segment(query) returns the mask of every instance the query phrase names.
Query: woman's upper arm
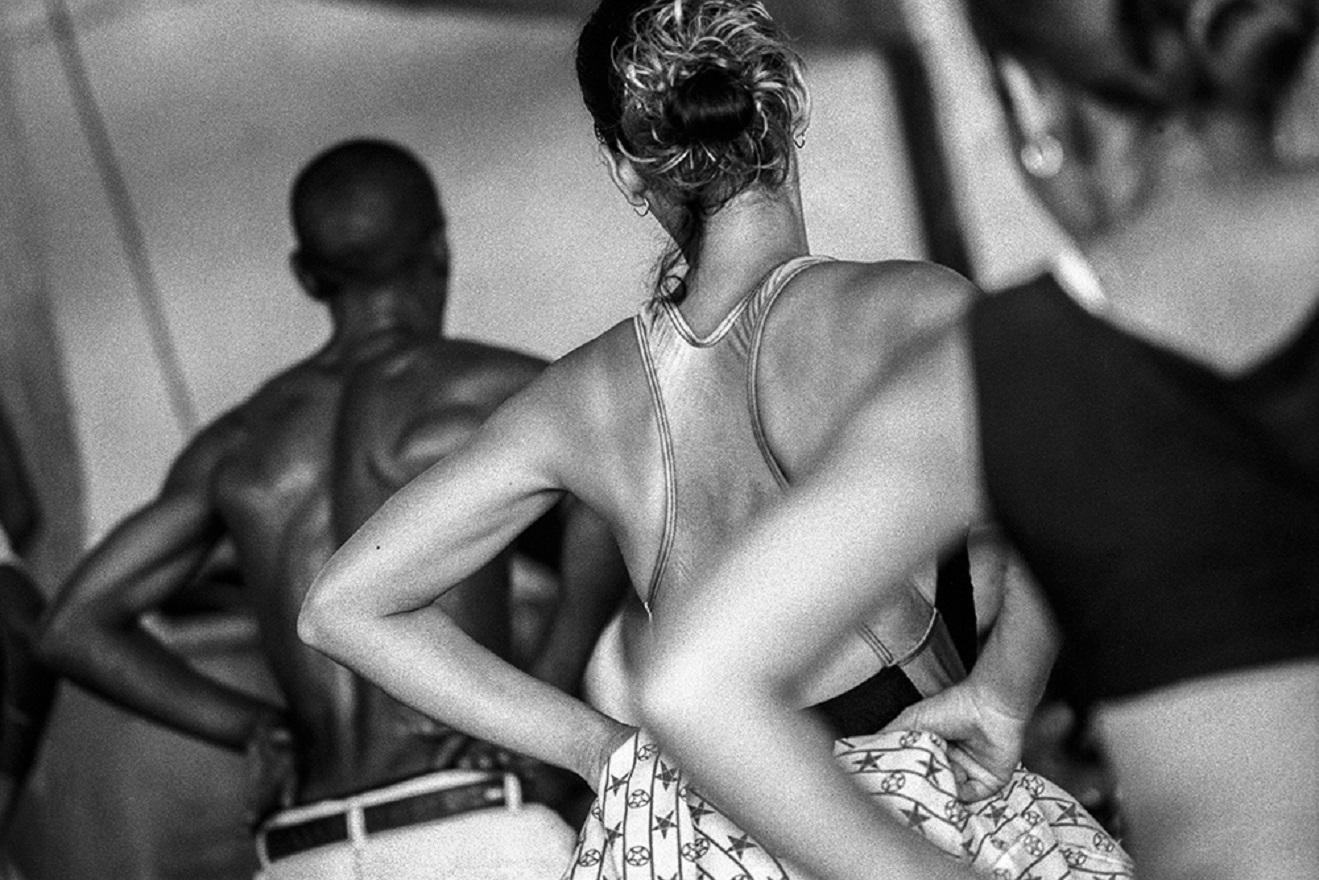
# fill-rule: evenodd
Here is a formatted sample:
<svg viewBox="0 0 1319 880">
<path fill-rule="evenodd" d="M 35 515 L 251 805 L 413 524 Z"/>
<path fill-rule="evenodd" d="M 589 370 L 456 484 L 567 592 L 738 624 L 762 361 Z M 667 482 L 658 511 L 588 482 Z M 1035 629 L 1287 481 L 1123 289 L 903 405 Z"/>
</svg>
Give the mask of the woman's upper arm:
<svg viewBox="0 0 1319 880">
<path fill-rule="evenodd" d="M 916 261 L 886 261 L 878 263 L 828 263 L 806 272 L 787 287 L 766 316 L 756 369 L 757 408 L 770 448 L 790 480 L 812 468 L 829 447 L 829 443 L 884 378 L 899 368 L 907 348 L 959 319 L 977 290 L 958 274 L 935 264 Z"/>
<path fill-rule="evenodd" d="M 562 416 L 545 384 L 537 381 L 504 403 L 465 444 L 424 471 L 387 500 L 334 555 L 313 583 L 305 608 L 333 613 L 388 615 L 423 607 L 493 558 L 562 496 L 557 465 Z"/>
</svg>

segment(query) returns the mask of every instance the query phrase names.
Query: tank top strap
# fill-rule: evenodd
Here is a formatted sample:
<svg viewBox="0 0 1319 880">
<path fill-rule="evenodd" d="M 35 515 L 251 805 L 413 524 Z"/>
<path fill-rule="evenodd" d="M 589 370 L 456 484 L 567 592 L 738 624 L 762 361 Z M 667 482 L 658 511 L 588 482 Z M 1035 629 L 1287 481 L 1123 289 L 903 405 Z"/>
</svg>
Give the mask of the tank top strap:
<svg viewBox="0 0 1319 880">
<path fill-rule="evenodd" d="M 821 263 L 836 261 L 833 257 L 809 254 L 793 258 L 781 264 L 769 273 L 748 300 L 747 305 L 742 316 L 743 323 L 752 329 L 752 348 L 758 348 L 766 317 L 779 296 L 789 283 L 805 270 Z"/>
<path fill-rule="evenodd" d="M 747 398 L 750 417 L 756 441 L 762 456 L 781 488 L 786 488 L 788 482 L 785 472 L 769 446 L 761 416 L 757 379 L 759 358 L 767 318 L 775 302 L 786 286 L 803 271 L 816 265 L 836 261 L 833 257 L 818 255 L 803 255 L 783 263 L 771 273 L 757 290 L 746 310 L 745 325 L 748 329 L 748 349 L 746 379 Z"/>
<path fill-rule="evenodd" d="M 645 599 L 648 610 L 671 579 L 681 580 L 714 540 L 777 493 L 782 484 L 774 462 L 764 456 L 746 401 L 747 357 L 760 320 L 760 312 L 798 272 L 826 258 L 802 256 L 776 266 L 742 297 L 713 330 L 700 337 L 692 331 L 675 303 L 652 299 L 634 319 L 634 331 L 650 394 L 659 439 L 665 494 L 663 528 Z M 681 495 L 686 499 L 680 506 L 675 499 Z"/>
</svg>

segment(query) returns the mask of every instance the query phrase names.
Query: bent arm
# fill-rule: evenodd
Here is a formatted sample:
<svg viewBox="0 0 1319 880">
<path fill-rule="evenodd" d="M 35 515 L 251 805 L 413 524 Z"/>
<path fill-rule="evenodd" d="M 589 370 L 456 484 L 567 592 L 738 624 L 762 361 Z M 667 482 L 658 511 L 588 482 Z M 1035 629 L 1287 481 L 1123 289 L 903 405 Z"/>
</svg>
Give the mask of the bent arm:
<svg viewBox="0 0 1319 880">
<path fill-rule="evenodd" d="M 6 413 L 0 408 L 0 527 L 4 528 L 14 549 L 21 555 L 30 548 L 40 525 L 40 511 L 36 495 L 24 462 L 20 444 Z"/>
<path fill-rule="evenodd" d="M 38 649 L 48 665 L 101 696 L 160 723 L 231 750 L 242 750 L 259 720 L 279 711 L 276 707 L 196 672 L 185 659 L 168 649 L 143 626 L 143 617 L 190 583 L 223 532 L 208 498 L 206 466 L 213 440 L 205 435 L 179 461 L 158 498 L 123 521 L 85 558 L 57 596 L 42 627 Z"/>
<path fill-rule="evenodd" d="M 701 588 L 687 592 L 656 625 L 657 655 L 642 688 L 642 714 L 710 798 L 769 847 L 798 862 L 804 870 L 836 880 L 884 877 L 970 877 L 969 870 L 952 862 L 921 837 L 879 813 L 833 762 L 828 734 L 810 715 L 793 710 L 795 681 L 847 633 L 851 624 L 885 601 L 885 589 L 900 590 L 909 572 L 960 538 L 980 515 L 979 476 L 974 454 L 972 407 L 960 337 L 950 338 L 903 369 L 903 380 L 871 398 L 816 472 L 738 540 Z"/>
<path fill-rule="evenodd" d="M 306 642 L 385 689 L 398 700 L 480 738 L 577 772 L 591 782 L 602 751 L 617 732 L 617 723 L 511 665 L 470 638 L 433 602 L 493 558 L 562 497 L 557 478 L 548 465 L 556 431 L 552 418 L 543 417 L 533 387 L 503 406 L 462 449 L 446 457 L 395 494 L 332 557 L 309 589 L 299 620 L 299 634 Z"/>
<path fill-rule="evenodd" d="M 35 760 L 56 690 L 57 679 L 54 673 L 36 660 L 35 627 L 45 605 L 41 593 L 10 548 L 4 530 L 0 527 L 0 682 L 2 686 L 3 718 L 0 722 L 0 832 L 7 827 L 17 798 Z"/>
</svg>

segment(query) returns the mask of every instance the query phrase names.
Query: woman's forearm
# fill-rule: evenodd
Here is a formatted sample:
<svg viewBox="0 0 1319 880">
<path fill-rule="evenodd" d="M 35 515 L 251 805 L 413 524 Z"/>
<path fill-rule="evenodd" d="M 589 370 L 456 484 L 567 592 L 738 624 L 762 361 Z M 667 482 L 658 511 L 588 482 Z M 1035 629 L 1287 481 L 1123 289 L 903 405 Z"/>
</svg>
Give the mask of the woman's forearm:
<svg viewBox="0 0 1319 880">
<path fill-rule="evenodd" d="M 1006 567 L 1001 608 L 969 679 L 997 710 L 1024 721 L 1033 713 L 1043 694 L 1059 647 L 1059 639 L 1055 623 L 1043 597 L 1020 561 L 1013 554 Z"/>
<path fill-rule="evenodd" d="M 438 607 L 428 606 L 382 617 L 336 617 L 331 614 L 306 616 L 300 632 L 306 642 L 379 686 L 405 704 L 479 738 L 548 763 L 567 768 L 594 785 L 594 776 L 622 725 L 585 704 L 517 669 L 469 637 Z"/>
</svg>

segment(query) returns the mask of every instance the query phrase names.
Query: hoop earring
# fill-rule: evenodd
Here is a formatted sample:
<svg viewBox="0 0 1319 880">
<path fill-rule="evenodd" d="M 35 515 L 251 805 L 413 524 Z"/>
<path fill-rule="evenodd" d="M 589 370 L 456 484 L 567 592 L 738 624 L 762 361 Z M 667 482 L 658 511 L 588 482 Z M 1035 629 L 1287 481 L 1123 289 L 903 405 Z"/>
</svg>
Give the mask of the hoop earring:
<svg viewBox="0 0 1319 880">
<path fill-rule="evenodd" d="M 1061 143 L 1053 136 L 1045 131 L 1029 138 L 1021 147 L 1019 155 L 1022 166 L 1033 177 L 1044 179 L 1055 177 L 1061 170 L 1065 161 L 1065 156 Z"/>
<path fill-rule="evenodd" d="M 640 204 L 630 203 L 633 211 L 639 217 L 645 217 L 650 213 L 651 207 L 648 199 L 643 198 Z"/>
</svg>

